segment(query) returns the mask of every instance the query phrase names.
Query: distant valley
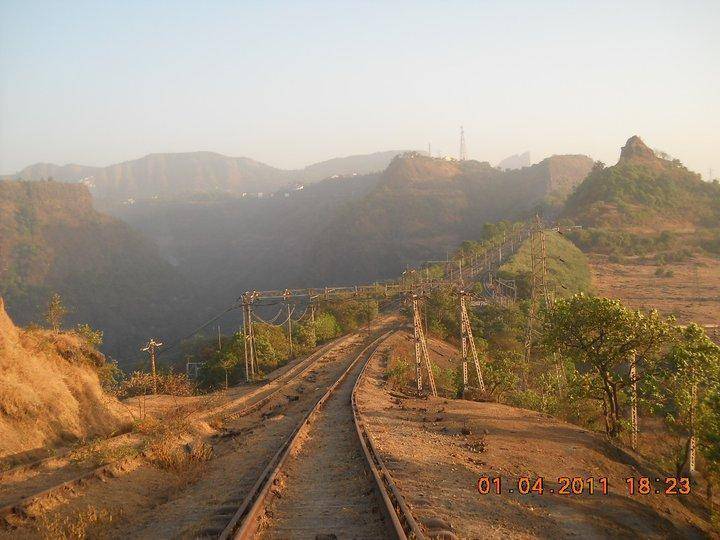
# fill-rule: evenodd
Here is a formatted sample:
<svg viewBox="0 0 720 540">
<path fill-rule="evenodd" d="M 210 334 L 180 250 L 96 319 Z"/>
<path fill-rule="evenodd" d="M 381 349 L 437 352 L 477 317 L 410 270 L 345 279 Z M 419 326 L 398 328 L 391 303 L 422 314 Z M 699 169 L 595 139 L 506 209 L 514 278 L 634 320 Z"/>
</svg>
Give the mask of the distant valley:
<svg viewBox="0 0 720 540">
<path fill-rule="evenodd" d="M 126 169 L 144 171 L 121 185 L 114 181 L 89 187 L 77 182 L 81 169 L 63 167 L 64 182 L 0 182 L 0 261 L 0 295 L 5 298 L 8 311 L 21 324 L 40 320 L 49 295 L 58 291 L 72 310 L 68 323 L 88 322 L 105 331 L 105 350 L 130 366 L 143 339 L 153 336 L 173 341 L 230 304 L 245 290 L 369 282 L 396 277 L 406 268 L 431 259 L 443 259 L 463 241 L 481 237 L 485 222 L 526 219 L 537 212 L 563 223 L 584 225 L 567 236 L 601 265 L 609 255 L 614 261 L 653 255 L 659 261 L 686 260 L 688 248 L 717 253 L 720 194 L 717 185 L 703 182 L 679 163 L 658 158 L 635 137 L 625 146 L 618 164 L 607 168 L 584 155 L 556 155 L 520 169 L 500 170 L 485 162 L 431 158 L 419 152 L 392 152 L 332 160 L 297 171 L 282 171 L 254 162 L 235 177 L 228 174 L 230 159 L 223 156 L 149 158 Z M 41 176 L 61 171 L 35 166 L 33 174 Z M 225 191 L 205 190 L 222 176 Z M 138 179 L 152 176 L 152 191 L 141 187 Z M 219 160 L 225 164 L 214 174 L 202 172 Z M 236 314 L 220 323 L 236 328 L 239 320 Z M 100 186 L 107 190 L 118 197 L 99 197 Z M 243 197 L 241 189 L 264 192 Z M 151 162 L 164 172 L 153 177 Z M 147 196 L 162 187 L 164 196 Z M 132 203 L 123 196 L 138 195 Z"/>
</svg>

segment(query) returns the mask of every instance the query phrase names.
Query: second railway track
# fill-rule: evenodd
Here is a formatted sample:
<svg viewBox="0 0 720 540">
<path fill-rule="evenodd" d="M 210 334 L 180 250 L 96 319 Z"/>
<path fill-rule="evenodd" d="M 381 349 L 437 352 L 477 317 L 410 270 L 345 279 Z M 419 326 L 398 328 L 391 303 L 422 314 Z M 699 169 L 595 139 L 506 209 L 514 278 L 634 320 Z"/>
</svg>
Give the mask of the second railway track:
<svg viewBox="0 0 720 540">
<path fill-rule="evenodd" d="M 94 480 L 105 480 L 122 472 L 125 467 L 119 460 L 110 462 L 97 467 L 84 468 L 64 456 L 56 456 L 25 464 L 3 472 L 0 481 L 18 471 L 35 469 L 39 473 L 45 465 L 65 459 L 68 467 L 56 466 L 50 469 L 46 479 L 31 477 L 26 486 L 20 485 L 14 490 L 19 494 L 6 494 L 0 488 L 0 522 L 13 514 L 24 514 L 25 508 L 45 498 L 58 496 L 64 492 L 69 493 L 82 484 Z M 243 395 L 226 403 L 194 414 L 199 420 L 221 419 L 226 422 L 246 416 L 258 410 L 283 392 L 287 384 L 305 375 L 327 352 L 348 340 L 348 335 L 324 345 L 307 357 L 280 371 L 275 378 Z M 120 439 L 127 436 L 126 431 L 113 438 Z"/>
</svg>

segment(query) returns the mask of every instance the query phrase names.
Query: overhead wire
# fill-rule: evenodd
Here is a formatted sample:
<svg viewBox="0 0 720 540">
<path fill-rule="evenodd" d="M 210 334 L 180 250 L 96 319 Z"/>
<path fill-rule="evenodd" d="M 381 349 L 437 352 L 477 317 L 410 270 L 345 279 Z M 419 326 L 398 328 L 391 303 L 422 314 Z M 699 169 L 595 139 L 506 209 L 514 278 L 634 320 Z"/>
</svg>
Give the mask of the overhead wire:
<svg viewBox="0 0 720 540">
<path fill-rule="evenodd" d="M 254 312 L 252 314 L 253 318 L 259 322 L 272 326 L 278 327 L 282 327 L 287 323 L 295 309 L 294 305 L 293 308 L 288 314 L 284 321 L 276 324 L 265 320 L 259 316 Z M 282 313 L 282 308 L 281 311 Z"/>
<path fill-rule="evenodd" d="M 168 345 L 158 349 L 157 357 L 173 349 L 186 340 L 195 335 L 231 311 L 240 308 L 242 304 L 238 303 L 241 299 L 236 302 L 189 333 Z M 272 326 L 284 326 L 291 318 L 297 306 L 293 306 L 293 308 L 283 322 L 278 324 L 274 323 L 282 313 L 282 307 L 279 311 L 277 315 L 268 321 L 263 319 L 253 312 L 252 315 L 259 321 Z M 279 299 L 269 302 L 261 303 L 263 299 L 261 298 L 253 302 L 253 305 L 257 307 L 268 307 L 287 302 L 283 299 Z M 306 314 L 311 304 L 308 304 L 305 309 L 302 315 L 294 320 L 301 321 Z M 470 257 L 461 257 L 462 261 Z M 393 299 L 388 299 L 388 303 L 392 303 Z"/>
<path fill-rule="evenodd" d="M 218 320 L 226 314 L 241 307 L 236 301 L 233 304 L 195 329 L 191 332 L 175 341 L 169 345 L 158 349 L 157 356 L 159 356 L 174 348 L 178 345 L 196 334 Z"/>
</svg>

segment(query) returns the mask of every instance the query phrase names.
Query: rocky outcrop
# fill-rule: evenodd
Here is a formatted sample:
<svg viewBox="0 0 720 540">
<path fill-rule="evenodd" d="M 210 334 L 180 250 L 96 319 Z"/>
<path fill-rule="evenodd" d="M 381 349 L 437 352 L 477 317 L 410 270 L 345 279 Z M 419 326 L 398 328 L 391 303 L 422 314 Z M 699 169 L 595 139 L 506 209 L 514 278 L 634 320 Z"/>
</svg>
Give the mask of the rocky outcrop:
<svg viewBox="0 0 720 540">
<path fill-rule="evenodd" d="M 642 140 L 639 136 L 635 135 L 631 137 L 621 149 L 620 160 L 623 161 L 653 161 L 658 159 L 653 152 Z"/>
</svg>

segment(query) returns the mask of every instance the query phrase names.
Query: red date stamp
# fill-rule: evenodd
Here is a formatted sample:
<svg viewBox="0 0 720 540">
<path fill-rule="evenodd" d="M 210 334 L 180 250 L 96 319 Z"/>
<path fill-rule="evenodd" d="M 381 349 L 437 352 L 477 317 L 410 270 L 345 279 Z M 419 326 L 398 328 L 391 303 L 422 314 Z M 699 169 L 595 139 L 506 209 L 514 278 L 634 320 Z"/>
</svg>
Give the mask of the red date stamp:
<svg viewBox="0 0 720 540">
<path fill-rule="evenodd" d="M 494 494 L 507 494 L 534 495 L 554 494 L 562 496 L 601 495 L 609 495 L 609 483 L 607 477 L 580 476 L 561 476 L 554 479 L 547 479 L 543 477 L 536 477 L 522 476 L 510 479 L 500 477 L 482 476 L 478 479 L 477 486 L 478 493 L 483 495 Z M 691 490 L 690 478 L 680 477 L 651 478 L 647 477 L 627 477 L 625 483 L 626 493 L 630 496 L 655 494 L 672 495 L 688 495 Z"/>
</svg>

